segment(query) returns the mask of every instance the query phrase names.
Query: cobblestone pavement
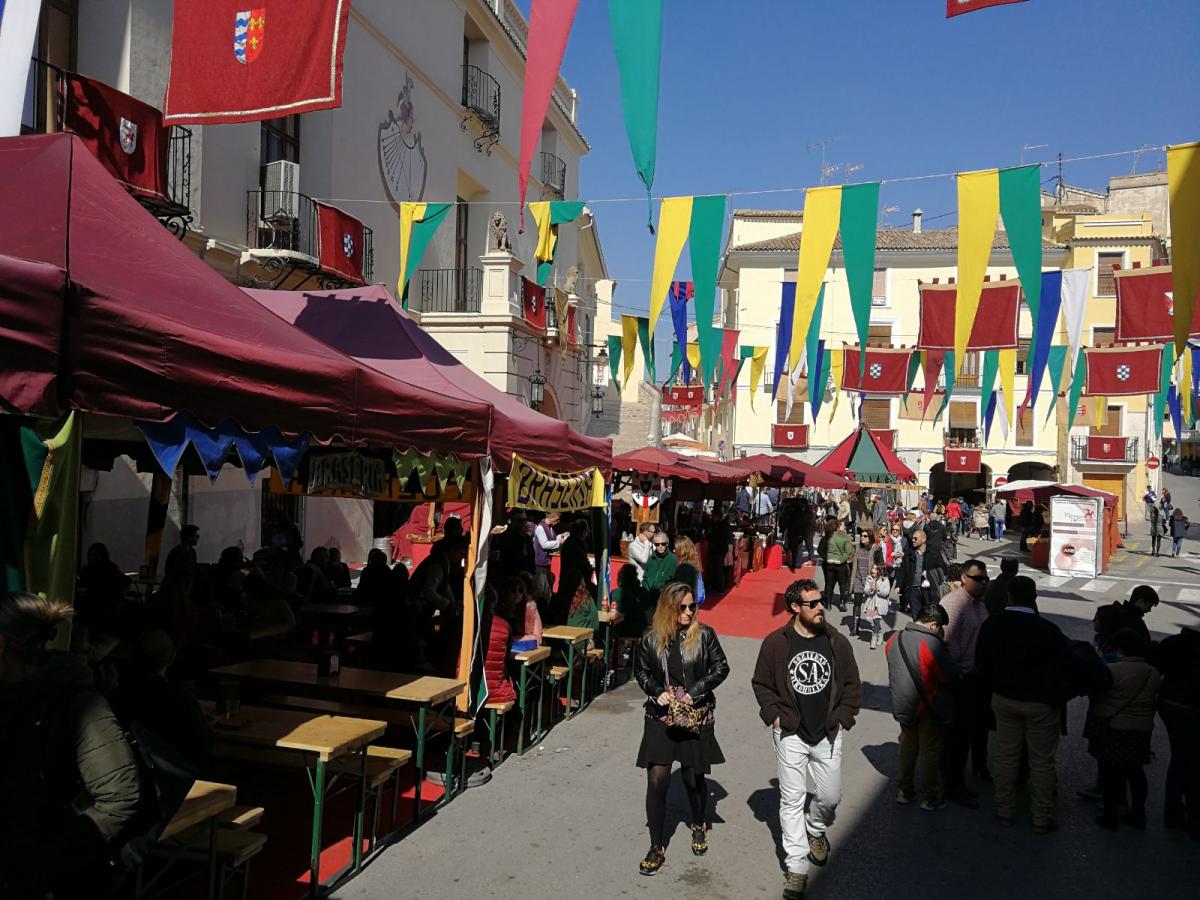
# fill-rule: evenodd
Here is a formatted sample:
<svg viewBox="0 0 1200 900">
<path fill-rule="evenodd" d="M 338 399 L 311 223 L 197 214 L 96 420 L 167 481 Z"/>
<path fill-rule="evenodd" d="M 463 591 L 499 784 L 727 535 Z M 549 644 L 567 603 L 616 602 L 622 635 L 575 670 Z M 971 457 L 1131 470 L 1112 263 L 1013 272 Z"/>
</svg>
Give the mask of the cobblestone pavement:
<svg viewBox="0 0 1200 900">
<path fill-rule="evenodd" d="M 668 817 L 671 840 L 666 867 L 652 879 L 637 874 L 637 863 L 646 851 L 643 773 L 633 766 L 641 733 L 641 695 L 633 683 L 600 696 L 579 717 L 557 726 L 539 748 L 504 762 L 490 783 L 470 790 L 386 853 L 337 895 L 343 898 L 563 898 L 568 897 L 717 898 L 778 897 L 781 888 L 774 761 L 768 732 L 758 720 L 749 681 L 759 643 L 751 638 L 726 638 L 732 676 L 718 694 L 717 733 L 728 760 L 710 777 L 712 848 L 705 858 L 692 857 L 686 830 L 687 805 L 677 776 L 673 782 Z M 951 806 L 934 814 L 893 803 L 897 728 L 890 714 L 885 661 L 860 642 L 855 646 L 865 684 L 865 706 L 845 745 L 843 801 L 830 836 L 833 849 L 829 865 L 813 877 L 808 896 L 846 899 L 928 895 L 947 898 L 1161 898 L 1191 895 L 1200 848 L 1179 833 L 1161 828 L 1161 794 L 1168 749 L 1160 726 L 1155 732 L 1148 831 L 1101 832 L 1093 823 L 1094 808 L 1075 794 L 1093 782 L 1095 769 L 1081 736 L 1084 701 L 1073 701 L 1058 757 L 1060 833 L 1044 836 L 1032 834 L 1024 797 L 1016 828 L 1000 829 L 990 817 L 990 785 L 978 783 L 983 807 L 974 811 Z M 1074 637 L 1087 638 L 1096 605 L 1124 597 L 1136 583 L 1154 583 L 1164 600 L 1147 621 L 1158 637 L 1200 622 L 1200 543 L 1189 541 L 1180 560 L 1143 556 L 1143 526 L 1104 578 L 1065 580 L 1038 573 L 1041 610 Z M 1168 478 L 1176 502 L 1200 521 L 1200 479 Z M 993 561 L 1016 546 L 964 542 L 960 559 L 977 552 Z"/>
</svg>

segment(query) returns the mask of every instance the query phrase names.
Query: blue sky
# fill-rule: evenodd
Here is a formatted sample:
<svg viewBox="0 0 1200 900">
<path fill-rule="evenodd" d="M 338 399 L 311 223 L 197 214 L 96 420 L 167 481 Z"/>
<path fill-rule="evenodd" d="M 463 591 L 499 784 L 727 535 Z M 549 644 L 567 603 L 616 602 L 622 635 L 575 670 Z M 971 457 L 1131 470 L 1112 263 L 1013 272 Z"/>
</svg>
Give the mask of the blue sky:
<svg viewBox="0 0 1200 900">
<path fill-rule="evenodd" d="M 829 138 L 827 161 L 862 165 L 847 181 L 866 181 L 1018 164 L 1023 145 L 1049 145 L 1025 154 L 1028 162 L 1125 150 L 1200 139 L 1200 4 L 1195 0 L 1030 0 L 946 20 L 941 0 L 666 0 L 655 196 L 746 191 L 817 184 L 821 157 L 806 146 Z M 605 0 L 582 0 L 563 64 L 563 74 L 581 96 L 580 125 L 594 149 L 581 163 L 580 199 L 635 197 L 641 193 L 624 128 Z M 610 274 L 618 280 L 617 312 L 645 311 L 655 240 L 646 229 L 646 203 L 594 203 Z M 905 225 L 913 208 L 923 207 L 928 228 L 955 224 L 955 182 L 947 178 L 882 186 L 881 207 L 898 206 L 886 222 Z M 1134 159 L 1128 156 L 1065 166 L 1066 182 L 1103 189 L 1108 176 L 1129 173 Z M 802 206 L 802 193 L 733 197 L 732 207 L 787 208 Z M 1141 157 L 1138 172 L 1164 167 L 1164 155 L 1154 150 Z M 669 333 L 669 321 L 659 323 L 660 339 Z M 678 274 L 687 278 L 687 252 Z"/>
</svg>

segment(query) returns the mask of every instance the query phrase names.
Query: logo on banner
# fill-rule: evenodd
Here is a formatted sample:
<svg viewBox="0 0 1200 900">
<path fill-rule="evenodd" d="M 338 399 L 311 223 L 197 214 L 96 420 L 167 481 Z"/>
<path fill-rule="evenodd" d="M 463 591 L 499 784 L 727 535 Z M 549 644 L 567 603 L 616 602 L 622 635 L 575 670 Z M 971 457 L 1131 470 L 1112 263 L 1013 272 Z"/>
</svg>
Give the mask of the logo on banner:
<svg viewBox="0 0 1200 900">
<path fill-rule="evenodd" d="M 354 241 L 352 235 L 348 233 L 343 233 L 343 246 L 344 254 L 348 257 L 353 257 L 354 253 Z"/>
<path fill-rule="evenodd" d="M 260 54 L 263 47 L 265 23 L 265 7 L 246 11 L 240 11 L 235 14 L 234 50 L 235 59 L 240 63 L 245 64 L 253 62 Z"/>
<path fill-rule="evenodd" d="M 786 431 L 786 437 L 789 441 L 795 439 L 795 431 L 790 429 Z"/>
<path fill-rule="evenodd" d="M 1128 364 L 1117 365 L 1116 372 L 1116 376 L 1119 381 L 1127 381 L 1131 376 L 1131 368 Z"/>
<path fill-rule="evenodd" d="M 869 367 L 868 371 L 869 375 L 872 379 L 878 379 L 882 376 L 883 369 L 881 363 L 872 363 Z"/>
<path fill-rule="evenodd" d="M 128 155 L 133 153 L 137 149 L 138 133 L 138 125 L 123 117 L 119 121 L 119 140 L 121 149 Z"/>
<path fill-rule="evenodd" d="M 1111 453 L 1111 443 L 1105 441 L 1102 445 L 1102 449 L 1103 453 L 1107 454 Z"/>
<path fill-rule="evenodd" d="M 959 460 L 960 466 L 967 466 L 967 456 L 963 455 L 959 455 Z"/>
<path fill-rule="evenodd" d="M 1167 314 L 1173 318 L 1174 313 L 1174 302 L 1173 291 L 1166 291 L 1164 293 L 1167 309 Z"/>
</svg>

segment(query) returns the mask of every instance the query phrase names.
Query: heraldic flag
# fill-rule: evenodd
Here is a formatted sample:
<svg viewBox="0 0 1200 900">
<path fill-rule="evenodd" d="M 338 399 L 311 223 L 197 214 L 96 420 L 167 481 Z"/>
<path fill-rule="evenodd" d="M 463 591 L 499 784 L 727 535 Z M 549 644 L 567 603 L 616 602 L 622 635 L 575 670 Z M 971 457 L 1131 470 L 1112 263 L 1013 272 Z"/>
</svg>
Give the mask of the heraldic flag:
<svg viewBox="0 0 1200 900">
<path fill-rule="evenodd" d="M 1136 341 L 1174 341 L 1175 333 L 1174 313 L 1175 309 L 1172 269 L 1169 265 L 1116 271 L 1114 280 L 1116 292 L 1116 329 L 1115 340 L 1123 342 Z M 1193 312 L 1192 325 L 1189 335 L 1193 337 L 1200 336 L 1200 305 Z"/>
<path fill-rule="evenodd" d="M 1163 346 L 1126 347 L 1085 349 L 1086 372 L 1084 394 L 1088 396 L 1124 396 L 1156 394 L 1160 390 Z"/>
<path fill-rule="evenodd" d="M 841 383 L 842 390 L 871 394 L 901 395 L 906 392 L 906 383 L 911 351 L 867 347 L 865 366 L 861 378 L 859 374 L 859 355 L 862 351 L 856 346 L 845 346 L 844 364 Z"/>
<path fill-rule="evenodd" d="M 171 65 L 164 107 L 165 124 L 208 124 L 255 121 L 341 106 L 343 57 L 350 0 L 312 0 L 267 6 L 263 0 L 251 8 L 252 0 L 175 0 Z"/>
</svg>

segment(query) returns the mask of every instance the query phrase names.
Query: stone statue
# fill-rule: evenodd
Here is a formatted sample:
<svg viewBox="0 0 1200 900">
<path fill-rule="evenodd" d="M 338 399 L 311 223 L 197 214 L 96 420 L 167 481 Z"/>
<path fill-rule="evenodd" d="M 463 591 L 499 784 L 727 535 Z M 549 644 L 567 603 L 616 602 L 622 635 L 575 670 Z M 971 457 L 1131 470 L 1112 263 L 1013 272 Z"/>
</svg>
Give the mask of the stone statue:
<svg viewBox="0 0 1200 900">
<path fill-rule="evenodd" d="M 493 214 L 490 224 L 488 248 L 489 252 L 511 252 L 511 245 L 508 235 L 508 226 L 506 217 L 498 211 Z"/>
<path fill-rule="evenodd" d="M 577 282 L 579 278 L 579 267 L 573 264 L 567 271 L 565 276 L 564 289 L 567 294 L 575 294 Z"/>
</svg>

